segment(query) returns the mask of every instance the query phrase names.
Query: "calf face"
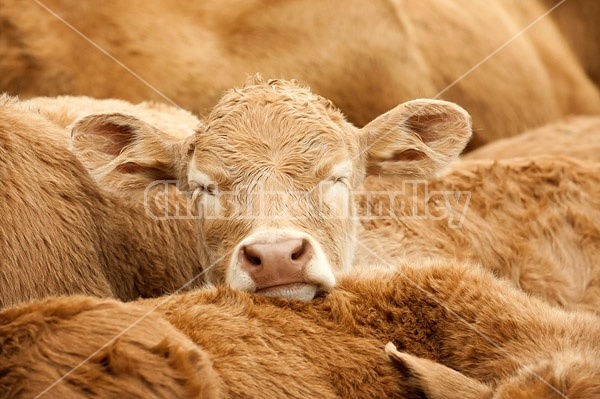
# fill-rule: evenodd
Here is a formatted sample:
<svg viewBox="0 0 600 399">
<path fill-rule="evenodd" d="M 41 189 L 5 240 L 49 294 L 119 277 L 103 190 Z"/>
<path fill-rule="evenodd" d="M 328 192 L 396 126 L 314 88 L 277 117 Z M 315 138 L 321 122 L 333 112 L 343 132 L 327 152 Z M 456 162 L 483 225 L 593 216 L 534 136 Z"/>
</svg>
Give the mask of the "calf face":
<svg viewBox="0 0 600 399">
<path fill-rule="evenodd" d="M 431 177 L 457 157 L 471 136 L 470 116 L 463 109 L 451 103 L 433 100 L 416 100 L 405 103 L 388 112 L 361 129 L 355 127 L 327 100 L 292 82 L 255 78 L 243 87 L 227 93 L 191 138 L 180 142 L 159 136 L 152 128 L 126 121 L 127 116 L 111 115 L 110 120 L 121 120 L 107 128 L 96 122 L 107 115 L 90 116 L 74 126 L 74 140 L 82 146 L 94 146 L 95 140 L 81 141 L 81 137 L 102 135 L 100 152 L 106 155 L 108 147 L 111 170 L 130 175 L 157 177 L 157 170 L 163 171 L 162 177 L 179 179 L 181 189 L 190 193 L 198 208 L 201 239 L 204 247 L 208 281 L 215 283 L 225 283 L 235 288 L 276 296 L 310 299 L 335 285 L 335 273 L 351 267 L 358 224 L 352 192 L 359 187 L 367 174 L 383 174 L 417 178 Z"/>
</svg>

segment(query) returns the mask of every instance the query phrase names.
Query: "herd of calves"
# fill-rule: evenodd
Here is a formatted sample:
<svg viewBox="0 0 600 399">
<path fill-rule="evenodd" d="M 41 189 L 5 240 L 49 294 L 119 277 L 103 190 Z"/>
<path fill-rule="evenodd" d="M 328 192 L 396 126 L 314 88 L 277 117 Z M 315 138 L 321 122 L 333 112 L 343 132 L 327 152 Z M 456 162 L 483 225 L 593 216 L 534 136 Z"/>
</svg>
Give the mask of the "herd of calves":
<svg viewBox="0 0 600 399">
<path fill-rule="evenodd" d="M 600 399 L 600 83 L 598 1 L 568 0 L 557 9 L 558 0 L 490 0 L 485 2 L 442 0 L 335 0 L 274 2 L 264 0 L 130 1 L 107 0 L 97 4 L 72 0 L 2 0 L 0 15 L 0 147 L 0 399 L 219 398 Z"/>
<path fill-rule="evenodd" d="M 331 103 L 295 82 L 256 77 L 225 95 L 203 122 L 187 112 L 167 105 L 72 97 L 18 99 L 5 96 L 0 101 L 1 252 L 0 315 L 0 396 L 8 398 L 52 397 L 137 398 L 289 397 L 514 398 L 592 398 L 600 396 L 600 210 L 600 117 L 576 117 L 485 146 L 459 157 L 471 135 L 471 117 L 456 104 L 438 100 L 414 100 L 399 105 L 360 129 L 349 123 Z M 286 252 L 299 231 L 300 247 Z"/>
</svg>

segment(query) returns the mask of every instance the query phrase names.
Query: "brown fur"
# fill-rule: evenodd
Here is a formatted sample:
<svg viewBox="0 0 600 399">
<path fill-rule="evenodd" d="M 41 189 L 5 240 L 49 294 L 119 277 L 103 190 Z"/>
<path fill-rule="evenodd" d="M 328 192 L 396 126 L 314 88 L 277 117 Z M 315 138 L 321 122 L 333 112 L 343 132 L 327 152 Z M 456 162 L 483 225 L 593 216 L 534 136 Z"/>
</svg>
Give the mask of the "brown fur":
<svg viewBox="0 0 600 399">
<path fill-rule="evenodd" d="M 128 197 L 139 198 L 141 189 L 155 178 L 179 179 L 184 189 L 188 184 L 188 163 L 192 162 L 211 177 L 222 191 L 235 191 L 236 186 L 245 187 L 239 194 L 242 204 L 252 203 L 251 182 L 261 182 L 272 189 L 286 192 L 309 191 L 317 199 L 323 195 L 315 189 L 335 162 L 351 159 L 353 169 L 346 182 L 350 189 L 384 193 L 383 214 L 389 216 L 389 193 L 396 194 L 406 204 L 396 203 L 394 212 L 398 220 L 363 220 L 356 237 L 351 223 L 345 218 L 324 220 L 318 217 L 292 222 L 276 218 L 282 215 L 316 215 L 314 209 L 292 198 L 279 197 L 266 208 L 275 221 L 251 221 L 239 218 L 221 201 L 226 217 L 200 221 L 205 247 L 203 264 L 216 264 L 207 275 L 208 282 L 225 282 L 227 266 L 236 244 L 249 232 L 268 224 L 279 228 L 288 223 L 318 238 L 337 271 L 345 269 L 344 253 L 353 246 L 359 263 L 374 264 L 374 253 L 388 261 L 399 258 L 455 257 L 477 263 L 514 282 L 518 286 L 555 304 L 570 308 L 600 309 L 600 251 L 600 219 L 599 164 L 586 165 L 573 160 L 540 158 L 497 162 L 463 161 L 437 179 L 431 176 L 448 166 L 461 150 L 470 133 L 468 115 L 456 107 L 422 100 L 401 105 L 359 130 L 346 123 L 340 112 L 325 100 L 290 82 L 278 81 L 263 82 L 259 79 L 227 94 L 190 139 L 177 143 L 138 121 L 132 122 L 130 144 L 116 156 L 109 154 L 93 140 L 99 127 L 111 120 L 129 120 L 119 115 L 95 115 L 74 124 L 75 152 L 86 152 L 83 161 L 101 183 Z M 425 205 L 425 178 L 428 192 L 463 192 L 460 202 L 448 196 L 455 219 L 409 218 L 414 204 L 422 217 L 426 208 L 435 217 L 445 211 L 436 208 L 435 200 L 444 200 L 438 195 Z M 363 216 L 368 207 L 364 196 L 358 196 L 358 204 L 348 204 Z M 415 202 L 412 185 L 402 185 L 408 179 L 421 179 Z M 135 173 L 121 173 L 119 166 L 132 163 L 139 167 Z M 460 223 L 466 192 L 471 195 L 464 222 Z M 366 140 L 371 146 L 364 152 L 359 151 L 364 144 L 359 140 Z M 361 185 L 365 172 L 370 176 Z"/>
<path fill-rule="evenodd" d="M 225 90 L 241 84 L 249 75 L 259 72 L 266 76 L 290 79 L 297 78 L 310 85 L 314 91 L 334 101 L 356 125 L 361 126 L 398 104 L 413 98 L 435 96 L 542 15 L 550 7 L 539 0 L 508 0 L 463 4 L 448 0 L 407 1 L 385 0 L 365 2 L 361 0 L 294 1 L 281 3 L 262 0 L 209 0 L 180 6 L 167 1 L 143 2 L 104 1 L 102 8 L 84 6 L 77 1 L 44 1 L 45 5 L 158 90 L 184 108 L 203 114 L 216 103 Z M 573 55 L 549 17 L 543 19 L 442 94 L 441 98 L 459 103 L 474 116 L 475 134 L 472 147 L 554 121 L 569 114 L 600 114 L 600 95 Z M 139 101 L 165 99 L 36 3 L 11 0 L 4 1 L 0 10 L 0 90 L 25 96 L 68 94 Z"/>
<path fill-rule="evenodd" d="M 123 300 L 160 295 L 181 288 L 201 271 L 195 224 L 187 220 L 156 221 L 150 218 L 143 206 L 135 204 L 100 188 L 91 178 L 79 161 L 65 147 L 64 130 L 35 113 L 22 111 L 14 100 L 4 98 L 0 107 L 0 208 L 2 219 L 0 227 L 0 252 L 2 256 L 0 267 L 0 306 L 52 295 L 82 293 L 101 296 L 113 295 Z M 179 200 L 173 192 L 167 207 L 174 208 Z M 150 208 L 161 205 L 149 204 Z M 201 283 L 200 279 L 190 286 Z"/>
<path fill-rule="evenodd" d="M 219 398 L 220 381 L 206 353 L 163 319 L 139 306 L 121 304 L 115 301 L 103 301 L 82 297 L 66 297 L 45 302 L 35 302 L 19 308 L 14 308 L 4 311 L 0 317 L 0 381 L 0 396 L 4 398 L 33 398 L 48 389 L 40 398 L 134 398 L 138 399 L 157 398 Z M 86 360 L 74 373 L 69 373 L 72 368 Z M 65 374 L 65 379 L 50 388 L 52 384 Z"/>
<path fill-rule="evenodd" d="M 365 220 L 363 225 L 367 231 L 359 235 L 358 258 L 370 259 L 375 253 L 390 260 L 395 258 L 452 257 L 480 264 L 497 274 L 514 282 L 517 286 L 550 302 L 568 308 L 580 308 L 598 312 L 600 308 L 600 212 L 600 163 L 582 163 L 566 158 L 535 157 L 502 161 L 465 161 L 457 164 L 451 172 L 439 179 L 429 181 L 426 188 L 422 183 L 416 189 L 410 184 L 403 187 L 392 179 L 368 178 L 364 186 L 372 191 L 393 192 L 404 190 L 402 207 L 396 202 L 395 213 L 397 220 Z M 433 218 L 448 211 L 434 202 L 442 199 L 438 194 L 425 204 L 426 191 L 431 192 L 467 192 L 471 195 L 464 221 L 458 228 L 458 220 L 464 209 L 464 193 L 461 201 L 450 200 L 454 220 Z M 433 217 L 417 219 L 411 218 L 413 206 L 419 209 L 419 215 L 424 215 L 427 207 Z M 367 199 L 362 195 L 359 208 L 364 209 Z M 385 216 L 390 202 L 382 201 Z"/>
<path fill-rule="evenodd" d="M 529 157 L 537 155 L 562 155 L 571 157 L 581 160 L 600 161 L 600 117 L 572 117 L 521 134 L 517 136 L 503 139 L 490 143 L 464 155 L 462 159 L 501 159 L 519 157 Z"/>
<path fill-rule="evenodd" d="M 543 381 L 571 399 L 593 399 L 600 393 L 600 324 L 598 318 L 585 312 L 567 313 L 526 295 L 478 268 L 457 263 L 438 264 L 403 265 L 396 271 L 370 273 L 341 280 L 337 288 L 325 296 L 309 302 L 268 298 L 220 287 L 162 299 L 143 301 L 137 305 L 76 297 L 35 303 L 0 312 L 2 344 L 0 354 L 0 392 L 18 392 L 26 386 L 46 387 L 65 371 L 43 355 L 62 342 L 69 342 L 69 356 L 61 364 L 75 366 L 89 355 L 90 341 L 101 345 L 115 335 L 114 324 L 122 329 L 121 318 L 133 324 L 143 311 L 158 306 L 158 312 L 208 354 L 214 370 L 222 380 L 222 397 L 240 398 L 262 396 L 277 398 L 315 397 L 332 398 L 350 397 L 373 398 L 388 397 L 441 399 L 450 397 L 509 398 L 562 398 Z M 169 363 L 156 371 L 153 352 L 135 350 L 135 340 L 144 341 L 148 335 L 160 341 L 169 330 L 152 315 L 153 324 L 145 320 L 144 335 L 126 334 L 121 356 L 111 358 L 113 369 L 134 361 L 141 375 L 168 373 L 164 378 L 169 389 L 182 383 L 167 379 L 176 372 Z M 87 368 L 99 369 L 101 376 L 110 376 L 110 370 L 98 366 L 94 357 L 90 365 L 77 370 L 56 387 L 64 395 L 87 388 L 95 398 L 120 388 L 128 393 L 141 388 L 140 384 L 114 385 L 84 375 Z M 29 375 L 30 382 L 7 378 L 16 370 L 34 365 L 40 371 Z M 401 352 L 387 349 L 394 363 L 385 360 L 383 347 L 390 340 Z M 86 324 L 85 319 L 104 320 L 106 329 Z M 24 336 L 36 338 L 18 342 L 7 337 Z M 433 360 L 424 374 L 421 363 Z M 175 343 L 182 340 L 179 334 L 171 333 Z M 62 307 L 70 310 L 60 314 L 54 309 Z M 48 397 L 59 396 L 50 389 Z M 190 350 L 185 342 L 181 351 Z M 202 379 L 211 371 L 205 368 Z"/>
<path fill-rule="evenodd" d="M 567 40 L 588 74 L 597 85 L 600 85 L 600 57 L 597 56 L 600 52 L 600 25 L 598 21 L 600 17 L 600 3 L 594 0 L 567 0 L 554 11 L 551 16 Z M 543 0 L 547 7 L 552 7 L 558 2 L 555 0 Z"/>
</svg>

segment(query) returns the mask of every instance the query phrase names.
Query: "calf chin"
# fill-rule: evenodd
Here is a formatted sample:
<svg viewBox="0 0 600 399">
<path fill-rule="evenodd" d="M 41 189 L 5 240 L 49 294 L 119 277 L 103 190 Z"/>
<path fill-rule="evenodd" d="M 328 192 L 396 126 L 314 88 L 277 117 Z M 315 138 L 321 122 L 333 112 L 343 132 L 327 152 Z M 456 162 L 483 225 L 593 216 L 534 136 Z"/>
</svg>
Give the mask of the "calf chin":
<svg viewBox="0 0 600 399">
<path fill-rule="evenodd" d="M 256 292 L 259 294 L 271 297 L 278 297 L 283 298 L 304 300 L 308 301 L 314 299 L 317 295 L 321 291 L 319 286 L 312 284 L 291 284 L 265 289 Z"/>
</svg>

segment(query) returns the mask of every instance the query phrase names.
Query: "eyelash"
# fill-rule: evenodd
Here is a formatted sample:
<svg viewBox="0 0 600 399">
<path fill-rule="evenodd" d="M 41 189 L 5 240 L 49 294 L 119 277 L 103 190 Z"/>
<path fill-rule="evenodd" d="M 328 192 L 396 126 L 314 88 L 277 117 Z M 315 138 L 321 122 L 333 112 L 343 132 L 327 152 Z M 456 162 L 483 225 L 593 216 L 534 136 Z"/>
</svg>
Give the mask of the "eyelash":
<svg viewBox="0 0 600 399">
<path fill-rule="evenodd" d="M 193 188 L 192 193 L 192 198 L 197 198 L 201 194 L 205 194 L 213 196 L 217 195 L 217 185 L 213 183 L 207 184 L 200 184 Z M 336 177 L 331 179 L 335 183 L 341 183 L 349 187 L 349 179 L 346 177 Z"/>
<path fill-rule="evenodd" d="M 192 190 L 192 196 L 193 198 L 197 198 L 200 194 L 205 194 L 209 195 L 214 196 L 217 194 L 217 185 L 213 183 L 208 183 L 210 184 L 199 184 L 194 188 Z"/>
<path fill-rule="evenodd" d="M 347 186 L 349 186 L 349 178 L 345 177 L 336 177 L 332 179 L 334 183 L 341 183 Z"/>
</svg>

